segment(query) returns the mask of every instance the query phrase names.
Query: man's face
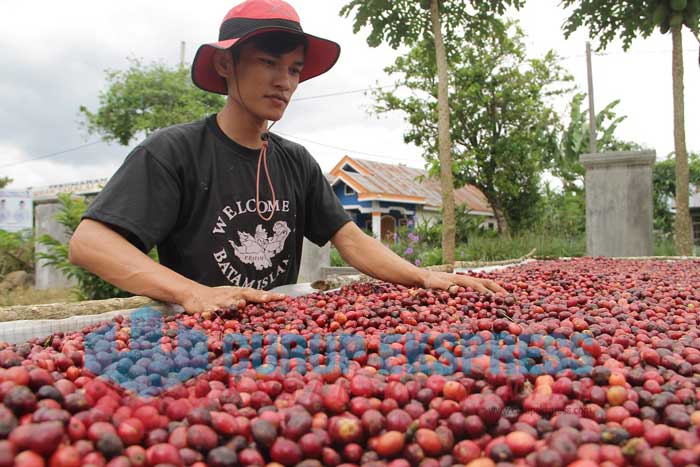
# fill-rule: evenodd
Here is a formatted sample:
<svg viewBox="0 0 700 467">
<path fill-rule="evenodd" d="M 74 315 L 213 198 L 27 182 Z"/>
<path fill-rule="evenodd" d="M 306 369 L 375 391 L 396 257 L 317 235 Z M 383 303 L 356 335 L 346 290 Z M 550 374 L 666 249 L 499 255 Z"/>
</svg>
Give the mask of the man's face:
<svg viewBox="0 0 700 467">
<path fill-rule="evenodd" d="M 243 102 L 244 106 L 255 116 L 265 120 L 276 121 L 281 119 L 288 104 L 299 83 L 300 74 L 303 67 L 304 55 L 304 50 L 302 46 L 288 53 L 279 56 L 269 54 L 258 49 L 251 44 L 245 44 L 241 47 L 239 62 L 234 64 L 235 76 L 234 80 L 229 80 L 229 95 L 239 102 Z"/>
</svg>

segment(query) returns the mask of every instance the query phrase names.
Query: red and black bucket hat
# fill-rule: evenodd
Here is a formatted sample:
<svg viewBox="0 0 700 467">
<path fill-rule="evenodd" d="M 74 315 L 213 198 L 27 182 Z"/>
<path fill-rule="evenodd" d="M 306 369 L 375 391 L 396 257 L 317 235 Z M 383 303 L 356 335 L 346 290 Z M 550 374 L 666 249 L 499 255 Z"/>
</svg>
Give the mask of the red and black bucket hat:
<svg viewBox="0 0 700 467">
<path fill-rule="evenodd" d="M 281 0 L 247 0 L 229 10 L 221 25 L 218 42 L 200 45 L 192 65 L 192 79 L 195 85 L 203 90 L 226 95 L 228 92 L 226 82 L 216 71 L 213 64 L 214 51 L 228 49 L 258 34 L 275 31 L 284 31 L 304 36 L 308 42 L 304 64 L 300 77 L 301 82 L 325 73 L 332 68 L 339 58 L 340 47 L 337 43 L 308 34 L 303 31 L 298 15 L 292 6 Z"/>
</svg>

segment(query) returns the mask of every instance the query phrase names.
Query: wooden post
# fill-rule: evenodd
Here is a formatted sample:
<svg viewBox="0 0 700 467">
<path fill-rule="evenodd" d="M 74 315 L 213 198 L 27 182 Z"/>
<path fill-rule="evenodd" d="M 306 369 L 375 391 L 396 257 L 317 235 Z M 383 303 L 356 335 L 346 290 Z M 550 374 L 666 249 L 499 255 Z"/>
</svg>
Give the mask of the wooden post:
<svg viewBox="0 0 700 467">
<path fill-rule="evenodd" d="M 594 103 L 594 90 L 593 85 L 592 64 L 591 49 L 590 42 L 586 42 L 586 49 L 587 64 L 588 84 L 589 108 L 589 149 L 591 154 L 597 153 L 597 140 L 596 136 L 597 132 L 596 125 L 596 117 Z"/>
</svg>

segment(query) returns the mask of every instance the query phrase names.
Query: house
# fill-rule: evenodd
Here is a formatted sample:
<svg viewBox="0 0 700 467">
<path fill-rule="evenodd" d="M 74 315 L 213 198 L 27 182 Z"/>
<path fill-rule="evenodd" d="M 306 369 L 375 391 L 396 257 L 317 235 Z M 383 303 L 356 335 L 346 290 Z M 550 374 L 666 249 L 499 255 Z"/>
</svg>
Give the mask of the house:
<svg viewBox="0 0 700 467">
<path fill-rule="evenodd" d="M 435 222 L 438 218 L 441 205 L 441 190 L 439 180 L 427 179 L 427 171 L 410 167 L 352 158 L 345 155 L 326 176 L 342 204 L 358 226 L 372 232 L 376 237 L 384 239 L 392 238 L 398 227 L 407 225 L 411 222 Z M 497 226 L 494 214 L 482 192 L 475 187 L 468 185 L 455 191 L 455 204 L 465 205 L 472 215 L 484 216 L 483 227 L 493 229 Z"/>
<path fill-rule="evenodd" d="M 691 184 L 689 188 L 689 208 L 691 219 L 691 233 L 694 245 L 700 245 L 700 188 Z M 670 198 L 668 202 L 671 212 L 675 214 L 676 211 L 675 206 L 675 198 Z"/>
<path fill-rule="evenodd" d="M 694 245 L 700 245 L 700 189 L 695 188 L 691 186 L 691 195 L 689 201 L 689 207 L 691 218 L 693 241 Z"/>
</svg>

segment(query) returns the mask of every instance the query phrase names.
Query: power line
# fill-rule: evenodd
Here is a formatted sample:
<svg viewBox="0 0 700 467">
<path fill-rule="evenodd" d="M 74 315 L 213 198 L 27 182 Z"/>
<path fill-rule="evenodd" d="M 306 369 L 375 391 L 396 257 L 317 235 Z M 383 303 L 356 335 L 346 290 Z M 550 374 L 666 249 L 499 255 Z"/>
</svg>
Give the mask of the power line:
<svg viewBox="0 0 700 467">
<path fill-rule="evenodd" d="M 31 158 L 16 162 L 3 165 L 0 166 L 0 169 L 15 166 L 42 159 L 50 158 L 87 147 L 95 145 L 103 142 L 102 140 L 98 140 L 89 143 L 48 154 Z"/>
<path fill-rule="evenodd" d="M 277 131 L 275 132 L 287 138 L 296 139 L 308 143 L 328 148 L 351 153 L 364 155 L 368 156 L 388 160 L 399 161 L 403 161 L 416 162 L 412 159 L 390 156 L 386 155 L 382 155 L 360 151 L 326 144 L 311 140 L 287 134 L 282 132 Z"/>
<path fill-rule="evenodd" d="M 347 91 L 343 91 L 326 94 L 296 98 L 293 98 L 292 101 L 295 102 L 330 97 L 352 94 L 381 89 L 387 88 L 396 86 L 393 84 L 389 85 L 385 85 L 377 87 L 372 87 L 366 88 Z"/>
<path fill-rule="evenodd" d="M 89 143 L 52 153 L 4 165 L 0 165 L 0 169 L 19 165 L 37 160 L 54 157 L 63 154 L 74 151 L 100 143 L 104 141 L 99 140 Z M 350 90 L 312 96 L 302 97 L 293 99 L 294 102 L 331 97 L 346 95 L 364 92 L 377 89 L 382 89 L 395 86 L 393 84 L 391 85 L 385 85 L 377 87 L 371 87 L 360 89 Z M 348 151 L 358 153 L 357 151 Z M 374 156 L 378 158 L 383 156 Z"/>
</svg>

